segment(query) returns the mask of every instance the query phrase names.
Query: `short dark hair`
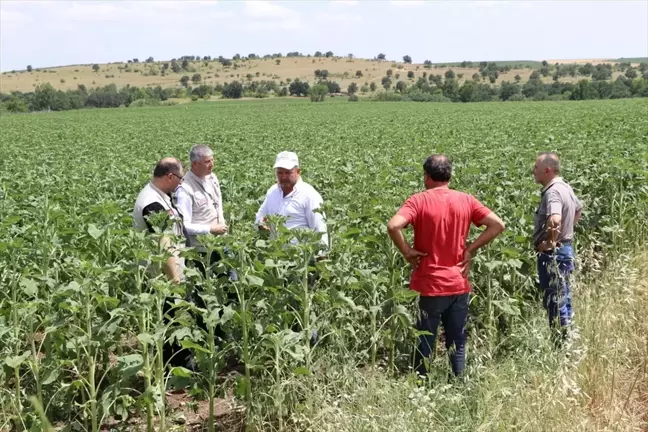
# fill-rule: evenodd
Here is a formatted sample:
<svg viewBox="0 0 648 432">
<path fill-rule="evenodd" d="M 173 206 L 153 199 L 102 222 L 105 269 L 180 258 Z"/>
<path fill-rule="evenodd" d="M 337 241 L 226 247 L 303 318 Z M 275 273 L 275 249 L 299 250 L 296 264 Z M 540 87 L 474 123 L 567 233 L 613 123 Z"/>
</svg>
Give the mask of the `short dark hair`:
<svg viewBox="0 0 648 432">
<path fill-rule="evenodd" d="M 179 160 L 171 158 L 166 158 L 159 161 L 156 165 L 153 172 L 153 177 L 159 178 L 171 173 L 178 175 L 180 175 L 181 170 L 182 166 Z"/>
<path fill-rule="evenodd" d="M 425 171 L 433 181 L 442 182 L 449 182 L 452 175 L 452 164 L 448 157 L 442 154 L 432 154 L 424 161 L 423 167 Z"/>
</svg>

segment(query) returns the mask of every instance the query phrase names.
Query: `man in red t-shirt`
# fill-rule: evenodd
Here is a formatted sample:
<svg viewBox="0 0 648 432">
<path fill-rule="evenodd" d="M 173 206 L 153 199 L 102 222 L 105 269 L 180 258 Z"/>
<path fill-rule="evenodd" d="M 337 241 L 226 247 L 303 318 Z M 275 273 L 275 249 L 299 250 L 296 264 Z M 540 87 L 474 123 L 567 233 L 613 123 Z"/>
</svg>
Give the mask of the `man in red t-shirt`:
<svg viewBox="0 0 648 432">
<path fill-rule="evenodd" d="M 501 219 L 471 195 L 447 188 L 451 178 L 452 166 L 450 161 L 445 155 L 430 155 L 423 164 L 426 191 L 411 196 L 389 222 L 387 228 L 391 239 L 413 268 L 410 281 L 410 288 L 420 293 L 419 303 L 420 315 L 417 329 L 431 333 L 420 337 L 415 359 L 416 372 L 424 376 L 428 374 L 424 360 L 430 356 L 439 323 L 443 323 L 453 373 L 458 376 L 465 368 L 465 325 L 467 320 L 470 288 L 468 273 L 472 259 L 477 250 L 496 238 L 505 228 Z M 466 244 L 471 223 L 477 226 L 486 225 L 485 229 L 473 243 Z M 414 247 L 409 246 L 401 231 L 409 225 L 414 227 Z"/>
</svg>

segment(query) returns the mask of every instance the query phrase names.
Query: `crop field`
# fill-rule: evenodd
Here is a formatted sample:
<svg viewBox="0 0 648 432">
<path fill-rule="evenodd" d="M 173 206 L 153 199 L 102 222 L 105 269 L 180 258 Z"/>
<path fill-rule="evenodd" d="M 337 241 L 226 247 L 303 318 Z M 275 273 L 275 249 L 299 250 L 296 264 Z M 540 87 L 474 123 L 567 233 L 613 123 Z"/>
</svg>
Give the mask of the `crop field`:
<svg viewBox="0 0 648 432">
<path fill-rule="evenodd" d="M 530 174 L 538 151 L 557 151 L 563 160 L 563 173 L 585 205 L 585 213 L 576 233 L 580 280 L 602 280 L 605 268 L 622 255 L 645 248 L 648 237 L 648 104 L 645 100 L 497 104 L 329 103 L 272 100 L 260 102 L 200 103 L 163 108 L 113 109 L 2 116 L 0 129 L 0 430 L 215 430 L 244 428 L 261 430 L 553 430 L 549 407 L 568 404 L 570 412 L 608 404 L 610 397 L 585 387 L 556 403 L 531 397 L 536 389 L 554 388 L 542 375 L 560 362 L 546 341 L 549 333 L 535 281 L 535 260 L 530 241 L 540 189 Z M 423 159 L 432 152 L 448 153 L 454 164 L 452 187 L 472 193 L 505 220 L 508 229 L 474 259 L 467 381 L 462 391 L 447 383 L 448 367 L 441 343 L 433 366 L 430 393 L 407 380 L 415 337 L 416 299 L 407 288 L 409 269 L 387 236 L 386 223 L 408 196 L 423 189 Z M 163 260 L 154 236 L 133 232 L 130 213 L 138 192 L 150 179 L 155 162 L 163 156 L 178 156 L 188 168 L 188 150 L 198 142 L 214 148 L 215 173 L 220 180 L 230 235 L 211 240 L 210 247 L 227 253 L 222 265 L 238 271 L 237 302 L 225 306 L 225 282 L 190 273 L 188 283 L 177 286 L 146 278 L 140 259 Z M 287 233 L 272 241 L 254 231 L 254 215 L 274 177 L 272 166 L 276 153 L 285 149 L 298 152 L 304 177 L 324 198 L 332 250 L 325 260 L 316 263 L 318 277 L 314 290 L 307 287 L 314 242 L 286 247 Z M 170 338 L 197 356 L 198 370 L 163 365 L 162 346 Z M 604 426 L 641 427 L 622 416 L 600 420 L 587 416 L 571 430 L 606 430 Z M 577 373 L 621 391 L 621 378 L 600 370 L 590 377 L 581 368 L 596 351 L 590 346 Z M 197 282 L 205 285 L 205 310 L 185 301 L 185 288 Z M 511 364 L 516 378 L 508 388 L 491 391 L 499 373 Z M 648 392 L 639 378 L 625 404 L 626 414 L 636 408 L 637 389 Z M 208 335 L 219 325 L 232 337 L 216 347 Z M 617 364 L 637 359 L 637 349 L 624 346 Z M 537 416 L 506 409 L 518 399 Z M 589 316 L 576 292 L 577 321 Z M 164 319 L 164 302 L 173 303 L 175 319 Z M 195 324 L 194 316 L 204 317 L 209 333 Z M 600 334 L 601 346 L 611 350 L 613 343 Z M 407 410 L 407 416 L 390 411 L 390 397 L 395 408 Z M 311 330 L 318 330 L 319 341 L 311 347 Z M 524 421 L 545 415 L 535 428 Z M 373 386 L 377 382 L 392 382 L 395 387 Z M 618 357 L 599 352 L 609 363 Z"/>
</svg>

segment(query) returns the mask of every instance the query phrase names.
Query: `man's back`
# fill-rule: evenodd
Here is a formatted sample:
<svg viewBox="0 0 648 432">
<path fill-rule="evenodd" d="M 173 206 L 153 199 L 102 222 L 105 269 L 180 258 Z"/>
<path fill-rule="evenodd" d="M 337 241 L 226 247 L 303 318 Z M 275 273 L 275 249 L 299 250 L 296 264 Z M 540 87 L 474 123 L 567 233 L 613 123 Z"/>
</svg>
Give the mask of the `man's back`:
<svg viewBox="0 0 648 432">
<path fill-rule="evenodd" d="M 407 219 L 414 229 L 414 249 L 426 254 L 420 261 L 419 265 L 411 275 L 411 288 L 425 295 L 451 295 L 469 292 L 470 286 L 467 279 L 462 276 L 461 269 L 458 265 L 463 260 L 470 223 L 478 225 L 491 211 L 470 195 L 443 187 L 437 187 L 414 195 L 408 199 L 398 213 Z"/>
</svg>

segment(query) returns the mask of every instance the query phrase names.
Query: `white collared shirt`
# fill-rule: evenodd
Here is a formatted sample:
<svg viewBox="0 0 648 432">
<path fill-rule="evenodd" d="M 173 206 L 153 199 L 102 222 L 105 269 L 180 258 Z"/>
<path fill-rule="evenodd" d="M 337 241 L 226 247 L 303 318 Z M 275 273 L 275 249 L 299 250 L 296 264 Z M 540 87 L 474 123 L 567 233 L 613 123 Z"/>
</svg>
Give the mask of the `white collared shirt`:
<svg viewBox="0 0 648 432">
<path fill-rule="evenodd" d="M 321 195 L 310 185 L 300 179 L 295 185 L 292 192 L 284 197 L 283 191 L 278 184 L 273 185 L 267 192 L 264 200 L 256 215 L 255 222 L 257 226 L 263 224 L 263 219 L 269 215 L 278 215 L 286 217 L 285 227 L 289 229 L 302 228 L 308 228 L 318 232 L 322 233 L 322 243 L 328 246 L 328 242 L 327 229 L 323 214 L 313 211 L 320 207 L 323 202 Z"/>
</svg>

